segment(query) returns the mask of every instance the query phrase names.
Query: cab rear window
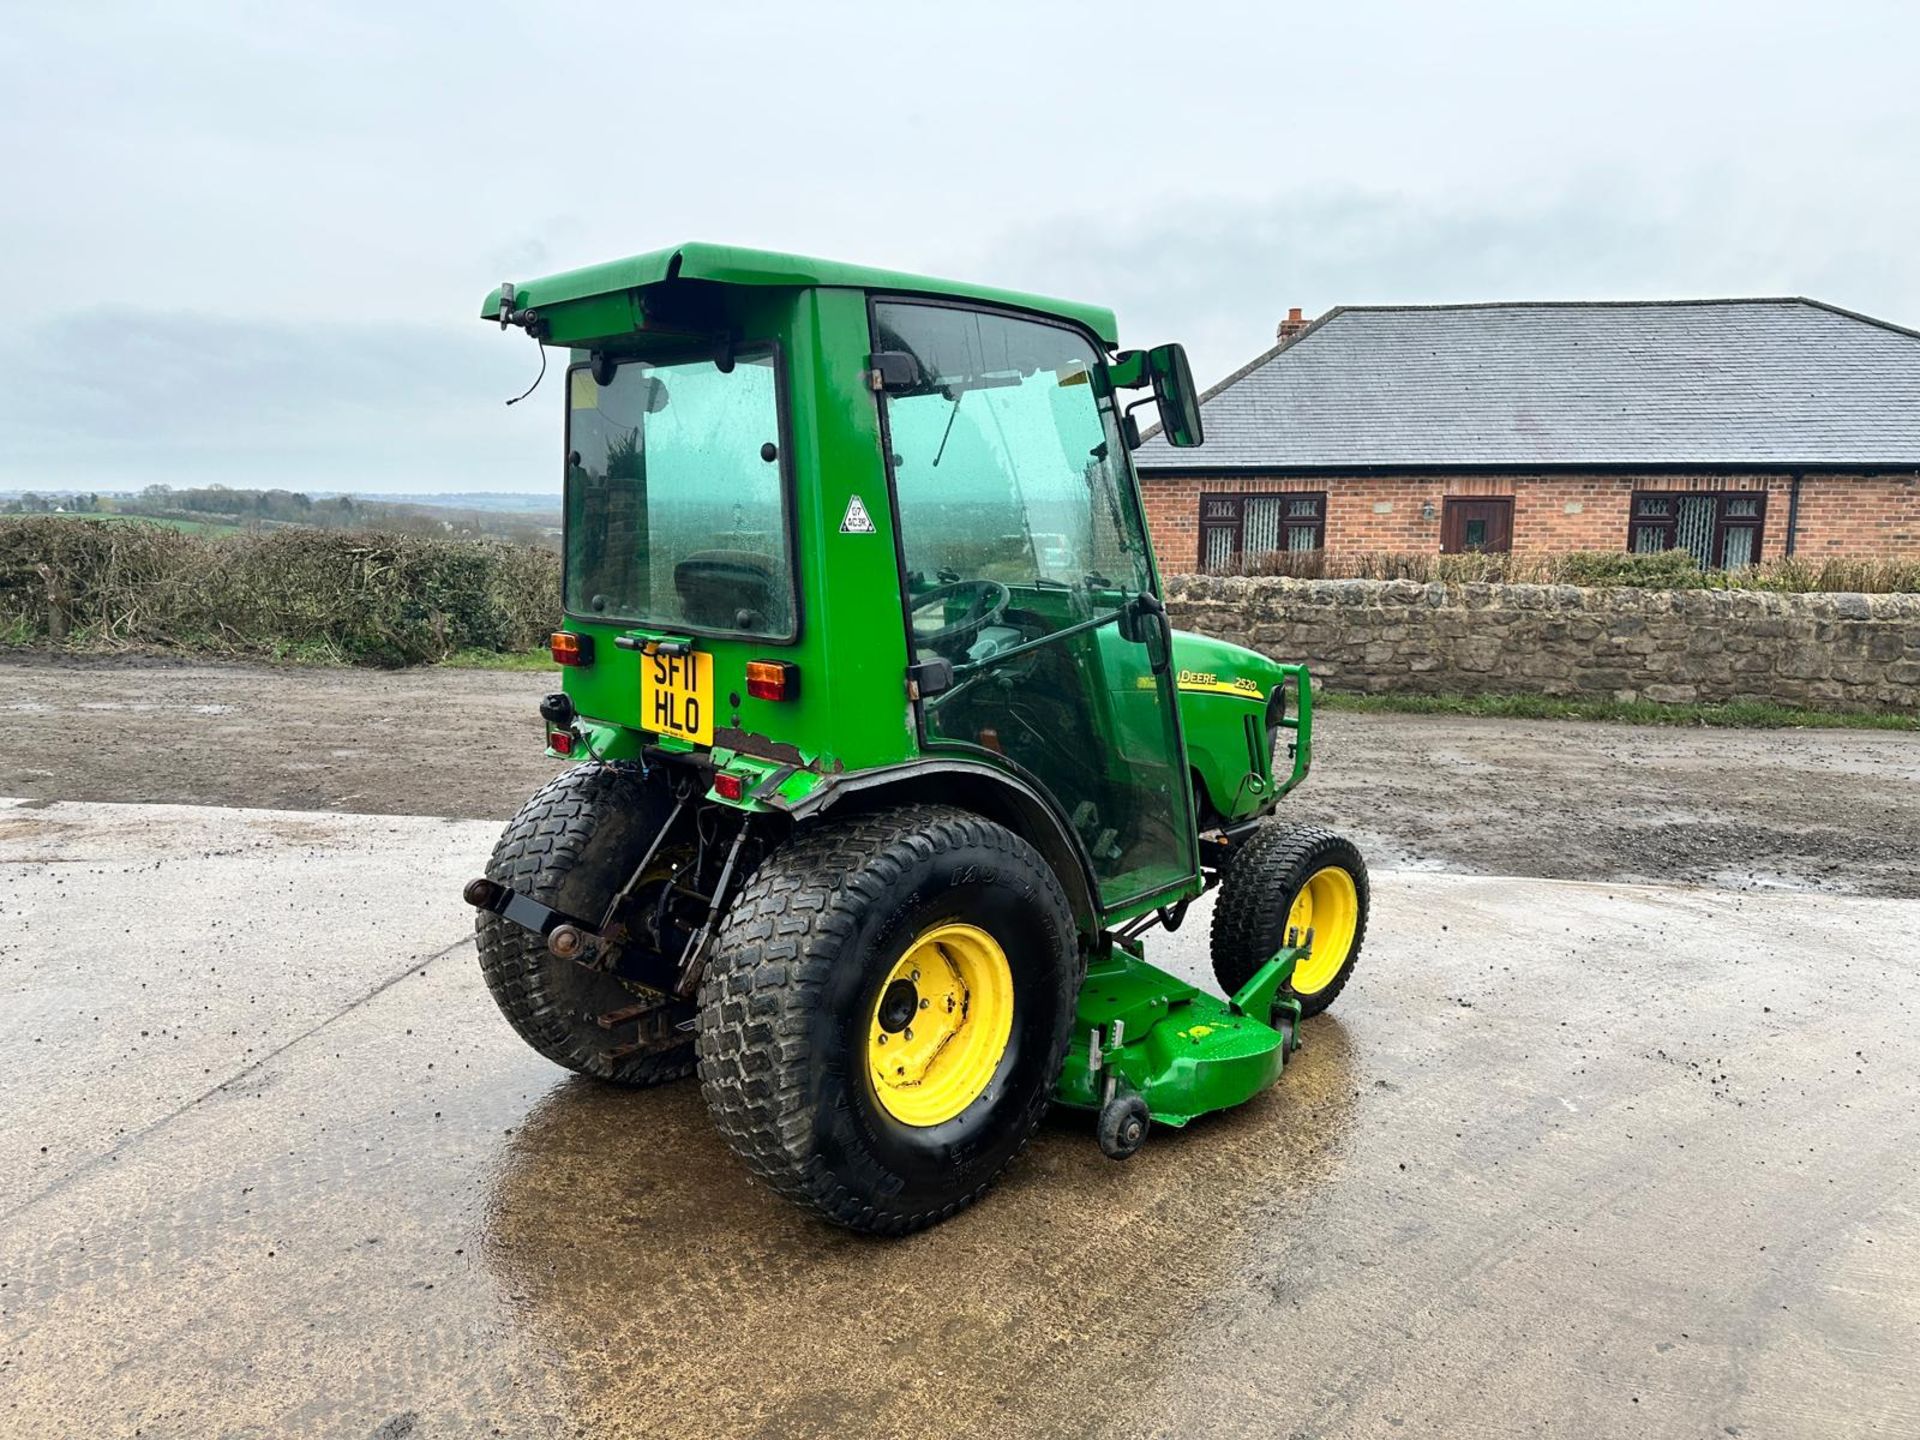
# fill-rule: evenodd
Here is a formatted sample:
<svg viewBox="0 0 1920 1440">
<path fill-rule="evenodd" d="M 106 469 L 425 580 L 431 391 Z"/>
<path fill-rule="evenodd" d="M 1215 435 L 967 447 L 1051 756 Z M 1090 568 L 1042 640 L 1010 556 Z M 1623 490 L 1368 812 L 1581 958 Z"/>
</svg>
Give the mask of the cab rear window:
<svg viewBox="0 0 1920 1440">
<path fill-rule="evenodd" d="M 565 529 L 565 601 L 568 612 L 669 630 L 792 639 L 795 611 L 775 356 L 764 352 L 736 356 L 726 363 L 704 358 L 657 364 L 639 360 L 622 362 L 602 384 L 585 365 L 570 370 Z"/>
</svg>

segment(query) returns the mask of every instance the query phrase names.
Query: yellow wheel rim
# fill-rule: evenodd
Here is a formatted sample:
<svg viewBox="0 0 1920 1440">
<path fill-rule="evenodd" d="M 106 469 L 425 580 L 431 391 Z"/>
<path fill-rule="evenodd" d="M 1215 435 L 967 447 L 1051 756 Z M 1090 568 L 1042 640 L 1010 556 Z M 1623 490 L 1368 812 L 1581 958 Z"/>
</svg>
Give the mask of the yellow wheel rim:
<svg viewBox="0 0 1920 1440">
<path fill-rule="evenodd" d="M 1313 932 L 1311 953 L 1297 965 L 1289 985 L 1296 994 L 1313 995 L 1324 989 L 1342 970 L 1351 952 L 1358 923 L 1359 905 L 1357 890 L 1351 873 L 1336 864 L 1315 872 L 1300 889 L 1289 910 L 1285 928 L 1290 939 L 1296 932 L 1304 945 L 1309 929 Z"/>
<path fill-rule="evenodd" d="M 958 1115 L 985 1091 L 1007 1050 L 1014 1010 L 1012 974 L 1004 949 L 987 932 L 966 924 L 941 924 L 917 936 L 881 985 L 869 1018 L 867 1037 L 869 1065 L 879 1103 L 896 1119 L 913 1126 L 935 1126 Z"/>
</svg>

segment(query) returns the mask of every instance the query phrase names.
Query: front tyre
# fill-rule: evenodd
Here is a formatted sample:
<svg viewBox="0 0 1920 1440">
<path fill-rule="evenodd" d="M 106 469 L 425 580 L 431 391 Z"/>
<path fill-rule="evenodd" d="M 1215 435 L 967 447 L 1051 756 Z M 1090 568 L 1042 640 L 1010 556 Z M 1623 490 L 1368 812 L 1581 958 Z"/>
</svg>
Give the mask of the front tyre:
<svg viewBox="0 0 1920 1440">
<path fill-rule="evenodd" d="M 718 1129 L 743 1160 L 775 1190 L 842 1226 L 875 1233 L 902 1234 L 942 1220 L 978 1198 L 1031 1137 L 1050 1101 L 1069 1041 L 1083 964 L 1068 900 L 1050 867 L 1027 843 L 999 825 L 958 809 L 916 805 L 804 831 L 762 864 L 722 921 L 699 993 L 698 1051 L 702 1088 Z"/>
<path fill-rule="evenodd" d="M 686 1028 L 693 1006 L 553 955 L 539 935 L 488 911 L 477 916 L 477 942 L 483 977 L 507 1021 L 536 1051 L 565 1068 L 627 1086 L 648 1086 L 684 1077 L 694 1069 L 692 1036 Z M 665 786 L 628 764 L 586 763 L 562 772 L 529 799 L 503 832 L 486 869 L 486 877 L 557 910 L 595 920 L 637 864 L 672 808 Z"/>
<path fill-rule="evenodd" d="M 1311 931 L 1312 951 L 1297 966 L 1288 988 L 1308 1017 L 1326 1010 L 1347 984 L 1359 956 L 1368 920 L 1369 884 L 1365 862 L 1352 842 L 1325 829 L 1284 825 L 1268 821 L 1245 842 L 1227 865 L 1212 923 L 1211 946 L 1215 978 L 1231 996 L 1297 932 L 1303 944 Z"/>
</svg>

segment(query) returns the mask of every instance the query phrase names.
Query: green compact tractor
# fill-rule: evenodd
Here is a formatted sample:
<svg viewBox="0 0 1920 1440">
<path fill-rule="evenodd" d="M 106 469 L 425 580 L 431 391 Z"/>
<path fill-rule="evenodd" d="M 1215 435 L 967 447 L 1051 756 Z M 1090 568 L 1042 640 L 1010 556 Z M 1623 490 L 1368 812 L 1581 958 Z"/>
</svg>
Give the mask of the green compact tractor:
<svg viewBox="0 0 1920 1440">
<path fill-rule="evenodd" d="M 1309 768 L 1311 691 L 1306 669 L 1169 627 L 1132 461 L 1138 407 L 1150 398 L 1171 444 L 1201 443 L 1199 402 L 1180 346 L 1120 351 L 1110 311 L 1022 294 L 769 253 L 694 244 L 512 286 L 488 297 L 483 316 L 566 350 L 564 629 L 552 638 L 566 686 L 541 704 L 550 755 L 575 762 L 525 804 L 468 890 L 485 979 L 513 1027 L 556 1064 L 627 1086 L 698 1074 L 715 1123 L 743 1160 L 779 1192 L 853 1229 L 899 1234 L 945 1218 L 983 1194 L 1055 1102 L 1093 1112 L 1106 1154 L 1129 1156 L 1149 1131 L 1245 1101 L 1278 1079 L 1304 1018 L 1331 1004 L 1352 972 L 1367 923 L 1367 871 L 1346 839 L 1267 818 Z M 1224 1000 L 1146 963 L 1142 934 L 1176 926 L 1206 889 L 1217 888 L 1210 957 Z"/>
</svg>

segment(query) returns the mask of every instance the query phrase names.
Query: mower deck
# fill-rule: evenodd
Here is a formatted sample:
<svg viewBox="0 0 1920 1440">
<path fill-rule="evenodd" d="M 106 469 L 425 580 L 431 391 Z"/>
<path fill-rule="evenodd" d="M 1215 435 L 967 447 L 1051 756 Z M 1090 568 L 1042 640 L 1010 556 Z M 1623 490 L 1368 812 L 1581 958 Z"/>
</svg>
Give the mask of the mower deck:
<svg viewBox="0 0 1920 1440">
<path fill-rule="evenodd" d="M 1117 941 L 1090 966 L 1078 1001 L 1076 1034 L 1084 1038 L 1069 1051 L 1054 1098 L 1063 1105 L 1107 1111 L 1135 1096 L 1153 1121 L 1179 1128 L 1201 1114 L 1238 1105 L 1272 1085 L 1280 1077 L 1288 1054 L 1298 1047 L 1299 1002 L 1281 992 L 1305 950 L 1283 948 L 1230 999 L 1223 1001 L 1155 967 Z"/>
</svg>

